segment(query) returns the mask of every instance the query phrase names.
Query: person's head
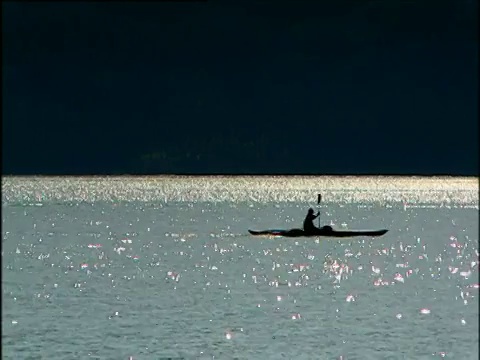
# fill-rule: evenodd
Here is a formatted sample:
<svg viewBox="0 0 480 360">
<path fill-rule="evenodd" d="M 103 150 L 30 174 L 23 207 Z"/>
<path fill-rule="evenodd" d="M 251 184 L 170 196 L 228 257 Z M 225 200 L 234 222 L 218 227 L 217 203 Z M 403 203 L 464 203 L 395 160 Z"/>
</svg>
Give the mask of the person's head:
<svg viewBox="0 0 480 360">
<path fill-rule="evenodd" d="M 308 210 L 308 214 L 313 214 L 314 212 L 315 211 L 311 208 Z"/>
</svg>

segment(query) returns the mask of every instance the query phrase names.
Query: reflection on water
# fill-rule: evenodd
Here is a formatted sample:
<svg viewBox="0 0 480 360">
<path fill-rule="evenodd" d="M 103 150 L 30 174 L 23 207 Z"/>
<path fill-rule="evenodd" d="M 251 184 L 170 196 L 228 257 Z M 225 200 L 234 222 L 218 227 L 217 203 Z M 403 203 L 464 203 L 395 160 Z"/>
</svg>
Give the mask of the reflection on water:
<svg viewBox="0 0 480 360">
<path fill-rule="evenodd" d="M 106 179 L 58 180 L 9 179 L 3 183 L 2 234 L 2 356 L 7 359 L 38 357 L 59 359 L 66 358 L 153 359 L 175 357 L 208 359 L 239 358 L 414 359 L 429 358 L 478 359 L 478 265 L 478 194 L 475 181 L 470 180 L 430 185 L 414 180 L 408 187 L 374 186 L 375 180 L 331 183 L 324 179 L 289 179 L 283 190 L 279 184 L 286 178 L 262 179 L 235 185 L 209 180 L 181 178 L 117 180 Z M 323 194 L 321 222 L 341 229 L 386 228 L 390 231 L 382 237 L 343 239 L 319 238 L 260 238 L 249 236 L 247 228 L 288 228 L 300 225 L 309 206 L 315 205 L 317 191 Z M 347 203 L 353 197 L 364 196 L 369 201 Z M 354 186 L 363 189 L 363 195 L 352 195 Z M 414 201 L 402 202 L 414 193 Z M 211 202 L 193 201 L 200 199 L 217 199 Z M 346 184 L 351 187 L 342 193 L 340 189 Z"/>
<path fill-rule="evenodd" d="M 274 177 L 256 176 L 240 176 L 236 177 L 214 176 L 205 177 L 169 176 L 134 177 L 2 177 L 2 203 L 10 203 L 27 204 L 49 202 L 139 201 L 148 202 L 195 202 L 199 201 L 220 202 L 316 202 L 317 193 L 323 193 L 323 203 L 403 203 L 409 205 L 432 203 L 436 204 L 473 206 L 478 208 L 478 178 L 444 177 L 341 177 L 327 176 L 323 177 L 281 176 Z"/>
</svg>

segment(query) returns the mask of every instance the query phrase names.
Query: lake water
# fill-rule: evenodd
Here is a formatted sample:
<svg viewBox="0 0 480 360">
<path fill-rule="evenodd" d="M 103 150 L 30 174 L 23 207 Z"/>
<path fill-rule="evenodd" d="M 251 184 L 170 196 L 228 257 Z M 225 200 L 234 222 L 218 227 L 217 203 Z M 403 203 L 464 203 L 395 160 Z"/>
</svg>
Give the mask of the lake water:
<svg viewBox="0 0 480 360">
<path fill-rule="evenodd" d="M 478 254 L 478 178 L 311 177 L 129 177 L 39 178 L 2 177 L 2 358 L 7 359 L 318 359 L 479 359 Z M 346 239 L 270 238 L 248 236 L 247 229 L 299 228 L 309 207 L 321 209 L 321 222 L 339 229 L 390 229 L 386 235 L 378 238 L 363 237 Z M 317 193 L 324 195 L 318 208 Z"/>
</svg>

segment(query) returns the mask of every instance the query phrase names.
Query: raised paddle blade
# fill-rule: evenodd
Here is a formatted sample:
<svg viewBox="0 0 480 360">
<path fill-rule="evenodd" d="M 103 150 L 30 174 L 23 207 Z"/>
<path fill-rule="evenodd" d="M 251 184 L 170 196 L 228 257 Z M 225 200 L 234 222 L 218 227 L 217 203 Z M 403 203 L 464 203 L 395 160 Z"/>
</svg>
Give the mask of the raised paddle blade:
<svg viewBox="0 0 480 360">
<path fill-rule="evenodd" d="M 321 202 L 322 197 L 321 194 L 318 194 L 317 200 L 317 204 L 320 204 Z"/>
</svg>

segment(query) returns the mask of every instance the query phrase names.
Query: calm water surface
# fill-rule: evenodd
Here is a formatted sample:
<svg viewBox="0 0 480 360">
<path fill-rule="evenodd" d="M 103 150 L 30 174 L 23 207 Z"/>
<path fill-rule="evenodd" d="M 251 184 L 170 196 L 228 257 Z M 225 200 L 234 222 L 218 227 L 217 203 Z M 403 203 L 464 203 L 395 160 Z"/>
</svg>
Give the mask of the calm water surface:
<svg viewBox="0 0 480 360">
<path fill-rule="evenodd" d="M 478 179 L 467 178 L 305 177 L 215 177 L 25 178 L 3 177 L 2 182 L 2 353 L 4 359 L 155 359 L 167 358 L 204 359 L 427 359 L 436 358 L 479 359 L 478 292 Z M 317 239 L 256 238 L 248 235 L 247 229 L 300 227 L 308 207 L 316 207 L 317 193 L 322 193 L 321 222 L 339 229 L 390 229 L 381 238 Z"/>
</svg>

